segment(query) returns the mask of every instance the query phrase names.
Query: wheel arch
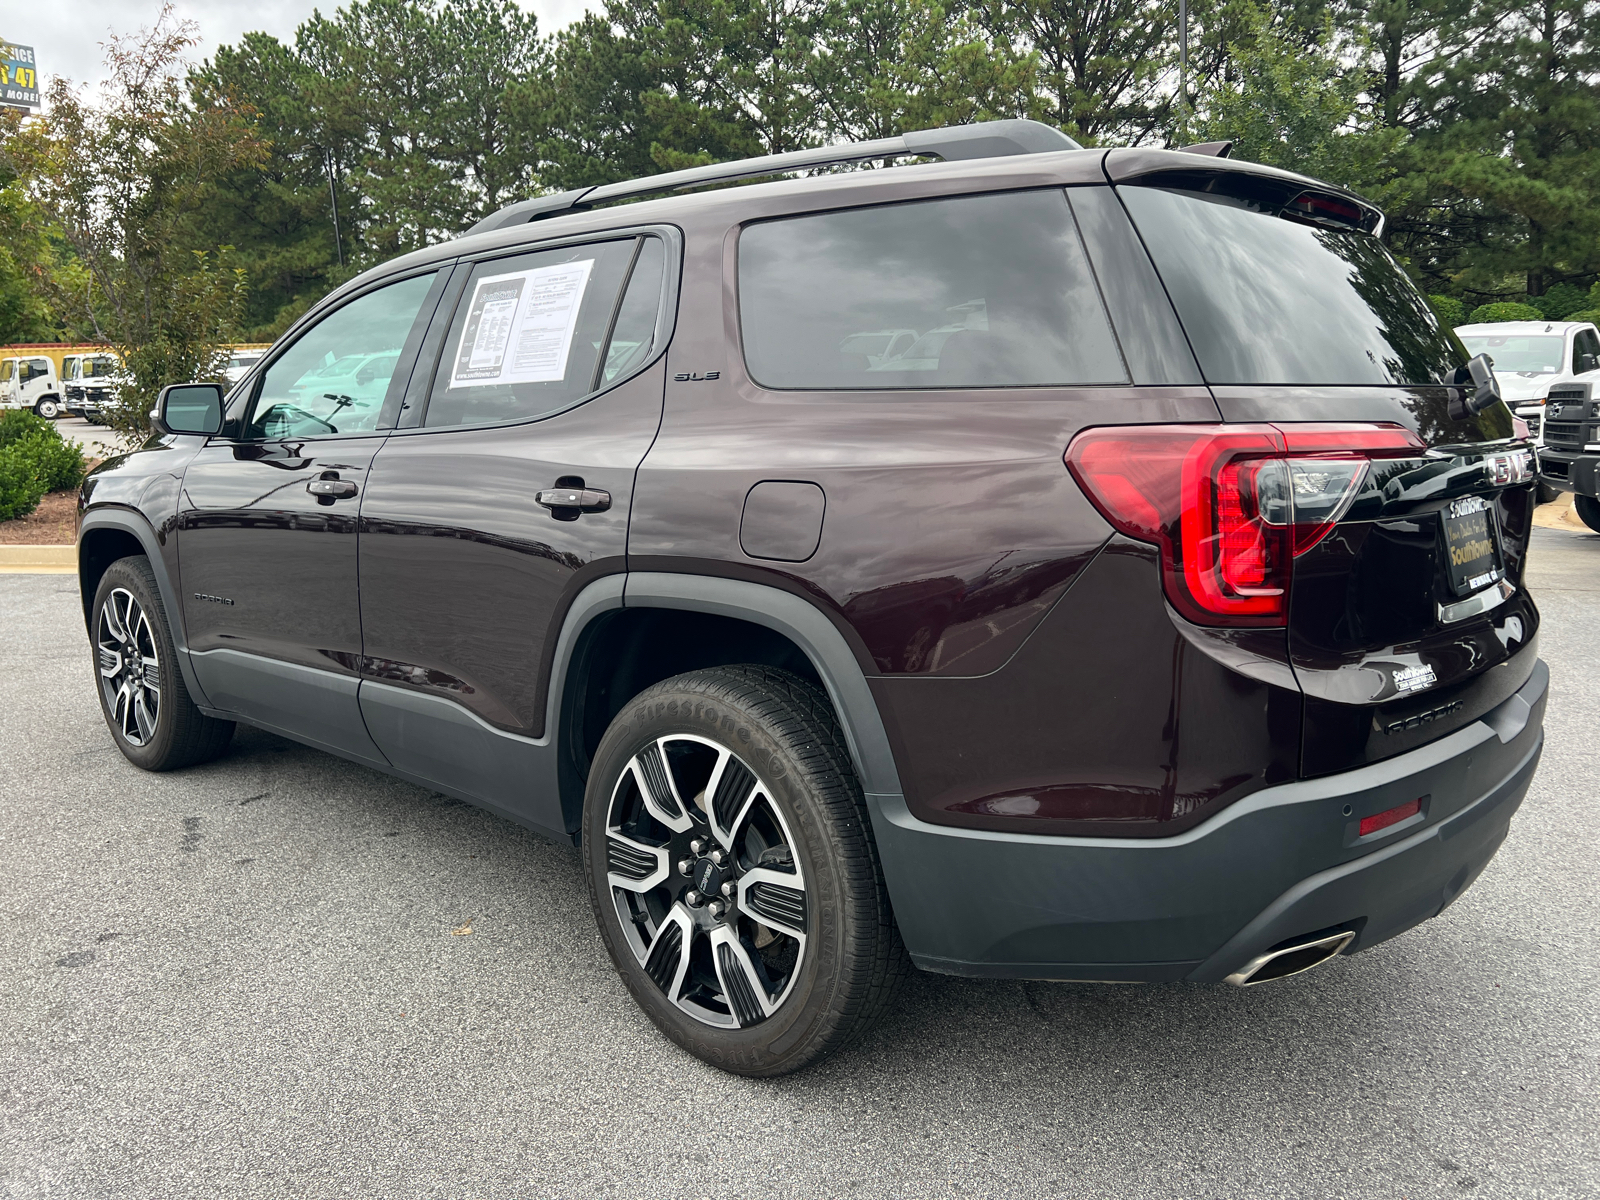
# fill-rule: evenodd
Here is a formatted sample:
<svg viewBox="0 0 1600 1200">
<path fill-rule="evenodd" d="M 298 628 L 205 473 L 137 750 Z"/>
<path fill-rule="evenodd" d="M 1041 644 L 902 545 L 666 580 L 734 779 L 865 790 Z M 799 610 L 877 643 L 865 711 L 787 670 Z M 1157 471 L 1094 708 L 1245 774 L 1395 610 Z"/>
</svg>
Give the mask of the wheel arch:
<svg viewBox="0 0 1600 1200">
<path fill-rule="evenodd" d="M 664 678 L 692 669 L 750 661 L 787 668 L 818 683 L 829 697 L 844 733 L 856 772 L 866 793 L 899 795 L 902 787 L 884 723 L 855 653 L 834 623 L 812 602 L 780 588 L 726 577 L 639 571 L 597 582 L 594 602 L 574 604 L 561 640 L 568 645 L 557 667 L 558 692 L 551 697 L 550 725 L 558 744 L 563 814 L 570 829 L 577 830 L 592 752 L 611 717 L 635 695 Z M 642 663 L 629 650 L 650 634 L 670 640 L 673 652 Z"/>
<path fill-rule="evenodd" d="M 83 517 L 77 543 L 80 593 L 86 631 L 92 632 L 94 596 L 106 569 L 123 557 L 141 555 L 147 559 L 156 581 L 167 622 L 177 653 L 178 662 L 191 695 L 202 705 L 209 704 L 190 663 L 179 594 L 169 574 L 155 531 L 142 515 L 132 510 L 118 507 L 90 508 Z"/>
</svg>

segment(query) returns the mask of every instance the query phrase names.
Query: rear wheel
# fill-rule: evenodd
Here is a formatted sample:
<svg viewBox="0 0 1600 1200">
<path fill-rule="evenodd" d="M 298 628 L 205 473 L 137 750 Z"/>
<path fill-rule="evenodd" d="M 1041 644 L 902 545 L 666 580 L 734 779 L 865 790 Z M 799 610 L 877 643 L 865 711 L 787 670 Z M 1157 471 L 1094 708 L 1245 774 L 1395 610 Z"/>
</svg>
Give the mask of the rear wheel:
<svg viewBox="0 0 1600 1200">
<path fill-rule="evenodd" d="M 96 591 L 91 625 L 99 694 L 104 717 L 120 752 L 138 767 L 153 771 L 171 770 L 214 759 L 227 749 L 235 724 L 207 717 L 193 704 L 177 662 L 175 648 L 152 569 L 144 556 L 132 556 L 115 561 L 102 577 Z"/>
<path fill-rule="evenodd" d="M 1593 531 L 1600 532 L 1600 501 L 1590 497 L 1580 495 L 1575 497 L 1575 508 L 1581 520 Z"/>
<path fill-rule="evenodd" d="M 36 404 L 34 410 L 35 414 L 45 419 L 54 420 L 60 415 L 61 410 L 59 402 L 53 397 L 44 397 Z"/>
<path fill-rule="evenodd" d="M 694 672 L 657 684 L 629 702 L 602 738 L 588 782 L 583 833 L 587 878 L 598 921 L 611 957 L 635 998 L 658 1027 L 682 1047 L 712 1065 L 754 1077 L 786 1074 L 827 1055 L 859 1035 L 883 1011 L 906 967 L 857 782 L 826 695 L 792 674 L 768 667 L 738 666 Z"/>
</svg>

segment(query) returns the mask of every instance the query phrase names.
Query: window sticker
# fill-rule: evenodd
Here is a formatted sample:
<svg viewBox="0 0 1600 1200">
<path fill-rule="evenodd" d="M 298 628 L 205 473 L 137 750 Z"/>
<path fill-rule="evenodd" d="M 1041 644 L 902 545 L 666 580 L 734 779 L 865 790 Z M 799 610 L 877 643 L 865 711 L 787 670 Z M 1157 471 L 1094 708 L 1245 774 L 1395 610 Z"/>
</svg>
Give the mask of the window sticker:
<svg viewBox="0 0 1600 1200">
<path fill-rule="evenodd" d="M 453 389 L 494 384 L 539 383 L 563 380 L 566 373 L 571 342 L 586 286 L 595 260 L 591 259 L 482 278 L 477 284 L 460 339 L 449 386 Z"/>
</svg>

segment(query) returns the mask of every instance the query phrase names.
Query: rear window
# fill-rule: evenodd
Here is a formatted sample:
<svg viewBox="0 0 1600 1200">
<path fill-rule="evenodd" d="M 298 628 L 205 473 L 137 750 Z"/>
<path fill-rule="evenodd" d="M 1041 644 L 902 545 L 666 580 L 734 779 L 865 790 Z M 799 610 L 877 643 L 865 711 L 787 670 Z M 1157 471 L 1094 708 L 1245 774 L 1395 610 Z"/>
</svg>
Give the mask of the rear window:
<svg viewBox="0 0 1600 1200">
<path fill-rule="evenodd" d="M 1372 234 L 1305 219 L 1289 196 L 1235 195 L 1148 186 L 1126 186 L 1118 189 L 1169 291 L 1208 382 L 1215 384 L 1416 385 L 1433 383 L 1465 361 L 1458 342 L 1439 323 L 1402 268 Z"/>
<path fill-rule="evenodd" d="M 739 295 L 745 354 L 751 376 L 765 387 L 787 389 L 864 389 L 1035 386 L 1123 383 L 1128 377 L 1065 197 L 1059 190 L 1048 190 L 926 201 L 769 221 L 745 228 L 739 244 Z"/>
</svg>

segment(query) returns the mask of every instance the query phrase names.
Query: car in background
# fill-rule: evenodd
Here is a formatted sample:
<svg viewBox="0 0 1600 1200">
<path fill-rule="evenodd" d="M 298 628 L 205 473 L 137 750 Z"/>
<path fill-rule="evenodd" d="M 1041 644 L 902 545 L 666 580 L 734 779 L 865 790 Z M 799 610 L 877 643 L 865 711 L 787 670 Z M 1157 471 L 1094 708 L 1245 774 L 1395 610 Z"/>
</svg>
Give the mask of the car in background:
<svg viewBox="0 0 1600 1200">
<path fill-rule="evenodd" d="M 265 356 L 266 349 L 250 349 L 248 350 L 236 350 L 230 356 L 223 374 L 229 384 L 237 384 L 251 368 Z"/>
<path fill-rule="evenodd" d="M 61 388 L 54 361 L 49 357 L 28 355 L 0 359 L 0 408 L 29 409 L 45 419 L 54 419 L 60 415 L 62 404 Z"/>
<path fill-rule="evenodd" d="M 1516 321 L 1457 326 L 1456 332 L 1471 355 L 1486 354 L 1493 360 L 1494 373 L 1505 401 L 1515 415 L 1527 422 L 1535 443 L 1541 442 L 1543 411 L 1552 386 L 1570 382 L 1574 377 L 1600 368 L 1600 331 L 1590 322 Z"/>
</svg>

